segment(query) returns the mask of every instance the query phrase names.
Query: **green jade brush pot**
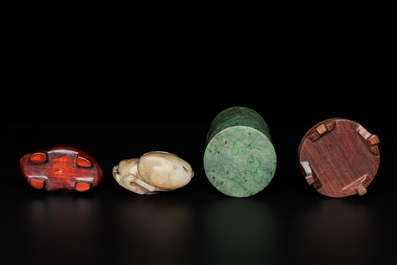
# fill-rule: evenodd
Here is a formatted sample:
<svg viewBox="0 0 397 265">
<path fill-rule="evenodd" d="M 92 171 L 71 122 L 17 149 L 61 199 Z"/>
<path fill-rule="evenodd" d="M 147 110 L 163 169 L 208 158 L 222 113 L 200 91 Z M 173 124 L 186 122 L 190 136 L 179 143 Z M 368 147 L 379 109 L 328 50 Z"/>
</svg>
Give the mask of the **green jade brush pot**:
<svg viewBox="0 0 397 265">
<path fill-rule="evenodd" d="M 204 167 L 207 177 L 212 185 L 221 192 L 229 196 L 236 197 L 249 197 L 263 190 L 270 182 L 274 176 L 277 164 L 276 153 L 272 143 L 269 129 L 265 121 L 258 113 L 251 109 L 244 107 L 231 107 L 219 113 L 211 123 L 206 142 L 206 149 L 204 155 Z"/>
</svg>

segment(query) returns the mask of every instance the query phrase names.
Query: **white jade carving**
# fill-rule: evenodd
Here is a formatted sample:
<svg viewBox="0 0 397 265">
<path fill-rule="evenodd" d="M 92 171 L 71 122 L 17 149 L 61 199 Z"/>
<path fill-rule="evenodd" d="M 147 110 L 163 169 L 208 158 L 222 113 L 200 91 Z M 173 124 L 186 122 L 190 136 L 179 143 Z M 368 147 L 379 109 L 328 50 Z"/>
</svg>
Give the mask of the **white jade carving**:
<svg viewBox="0 0 397 265">
<path fill-rule="evenodd" d="M 159 191 L 168 191 L 180 188 L 188 184 L 193 177 L 194 173 L 190 164 L 172 153 L 156 151 L 144 154 L 139 159 L 135 158 L 121 161 L 118 165 L 114 166 L 113 171 L 113 175 L 118 184 L 134 193 L 148 195 L 157 193 Z"/>
</svg>

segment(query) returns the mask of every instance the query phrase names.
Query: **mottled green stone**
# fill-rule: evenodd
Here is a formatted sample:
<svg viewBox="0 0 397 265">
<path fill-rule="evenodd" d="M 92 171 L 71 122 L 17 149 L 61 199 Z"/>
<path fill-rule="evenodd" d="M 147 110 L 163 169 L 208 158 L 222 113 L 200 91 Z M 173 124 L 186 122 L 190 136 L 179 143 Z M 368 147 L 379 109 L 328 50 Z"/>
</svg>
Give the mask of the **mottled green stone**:
<svg viewBox="0 0 397 265">
<path fill-rule="evenodd" d="M 207 144 L 204 156 L 204 167 L 207 177 L 213 186 L 224 194 L 234 197 L 246 197 L 251 196 L 261 191 L 269 184 L 273 177 L 276 169 L 277 163 L 276 153 L 272 143 L 269 129 L 266 123 L 258 113 L 251 109 L 244 107 L 233 107 L 225 110 L 218 114 L 214 119 L 207 137 Z"/>
</svg>

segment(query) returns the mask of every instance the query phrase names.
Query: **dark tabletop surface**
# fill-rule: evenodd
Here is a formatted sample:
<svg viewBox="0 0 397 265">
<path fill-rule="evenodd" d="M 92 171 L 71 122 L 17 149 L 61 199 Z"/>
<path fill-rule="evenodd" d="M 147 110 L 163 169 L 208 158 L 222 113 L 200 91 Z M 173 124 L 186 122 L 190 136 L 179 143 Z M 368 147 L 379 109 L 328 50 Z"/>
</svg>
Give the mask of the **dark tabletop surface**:
<svg viewBox="0 0 397 265">
<path fill-rule="evenodd" d="M 396 218 L 393 212 L 395 207 L 394 190 L 396 183 L 394 168 L 397 143 L 394 130 L 369 130 L 379 136 L 381 161 L 378 173 L 365 195 L 336 199 L 323 196 L 309 186 L 300 171 L 297 155 L 297 151 L 301 138 L 308 128 L 286 127 L 270 127 L 278 158 L 277 171 L 271 184 L 257 195 L 247 198 L 231 198 L 220 193 L 207 181 L 202 163 L 207 126 L 2 126 L 3 136 L 1 143 L 3 172 L 2 177 L 0 236 L 2 240 L 1 259 L 7 264 L 220 264 L 291 264 L 298 261 L 302 264 L 395 264 L 397 260 L 395 254 Z M 19 170 L 18 160 L 23 154 L 39 149 L 47 149 L 60 144 L 76 147 L 91 155 L 103 167 L 105 178 L 96 189 L 83 193 L 56 192 L 46 193 L 31 188 L 24 180 Z M 111 174 L 113 166 L 123 159 L 137 157 L 147 151 L 162 150 L 177 154 L 191 164 L 195 173 L 193 180 L 185 187 L 175 191 L 148 196 L 140 196 L 126 190 L 118 185 Z"/>
<path fill-rule="evenodd" d="M 394 98 L 389 85 L 395 83 L 395 44 L 392 40 L 394 9 L 373 1 L 201 1 L 54 1 L 50 3 L 8 1 L 0 9 L 2 28 L 0 38 L 0 86 L 3 92 L 0 102 L 1 189 L 0 196 L 0 263 L 5 264 L 233 264 L 397 264 L 395 245 L 396 232 L 395 199 L 397 148 Z M 242 199 L 228 197 L 218 192 L 206 179 L 202 162 L 209 123 L 221 110 L 233 106 L 245 106 L 256 110 L 269 124 L 278 160 L 277 170 L 271 184 L 257 195 Z M 380 168 L 366 195 L 337 199 L 322 196 L 307 184 L 299 168 L 297 153 L 302 136 L 316 123 L 331 117 L 344 117 L 357 121 L 380 138 Z M 47 150 L 57 145 L 69 145 L 90 154 L 105 171 L 104 181 L 94 190 L 84 193 L 45 193 L 35 190 L 26 183 L 19 170 L 19 156 L 40 149 Z M 192 165 L 195 175 L 190 184 L 180 190 L 148 196 L 138 196 L 119 186 L 112 177 L 112 167 L 124 159 L 137 157 L 154 149 L 175 153 Z"/>
</svg>

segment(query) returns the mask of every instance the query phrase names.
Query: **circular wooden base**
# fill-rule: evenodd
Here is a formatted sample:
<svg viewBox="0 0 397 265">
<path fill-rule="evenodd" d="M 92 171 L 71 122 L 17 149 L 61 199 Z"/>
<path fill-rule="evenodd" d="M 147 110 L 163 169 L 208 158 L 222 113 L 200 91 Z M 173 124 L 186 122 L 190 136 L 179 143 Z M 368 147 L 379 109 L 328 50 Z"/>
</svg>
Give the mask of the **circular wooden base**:
<svg viewBox="0 0 397 265">
<path fill-rule="evenodd" d="M 332 197 L 343 197 L 355 194 L 363 195 L 367 192 L 367 188 L 374 178 L 379 168 L 380 158 L 378 146 L 379 140 L 377 136 L 368 132 L 366 129 L 356 122 L 347 119 L 337 118 L 332 118 L 319 123 L 306 133 L 301 142 L 298 153 L 301 168 L 307 182 L 315 188 L 321 194 Z"/>
</svg>

